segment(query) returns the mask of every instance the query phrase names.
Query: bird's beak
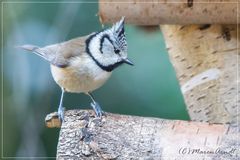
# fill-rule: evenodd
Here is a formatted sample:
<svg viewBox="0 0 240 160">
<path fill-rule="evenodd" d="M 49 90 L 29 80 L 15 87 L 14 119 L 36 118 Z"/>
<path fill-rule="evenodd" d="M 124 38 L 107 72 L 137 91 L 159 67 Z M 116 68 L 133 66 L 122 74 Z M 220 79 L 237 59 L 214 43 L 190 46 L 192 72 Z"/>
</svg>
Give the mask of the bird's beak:
<svg viewBox="0 0 240 160">
<path fill-rule="evenodd" d="M 134 65 L 132 61 L 131 61 L 127 58 L 125 59 L 123 59 L 124 64 L 125 63 L 133 66 Z"/>
</svg>

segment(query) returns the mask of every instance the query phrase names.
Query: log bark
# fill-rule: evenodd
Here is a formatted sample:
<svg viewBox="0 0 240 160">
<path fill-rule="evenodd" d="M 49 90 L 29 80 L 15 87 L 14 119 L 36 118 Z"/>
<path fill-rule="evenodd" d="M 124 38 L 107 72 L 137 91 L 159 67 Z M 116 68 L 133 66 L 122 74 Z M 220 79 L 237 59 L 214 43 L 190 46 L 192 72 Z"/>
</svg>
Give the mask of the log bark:
<svg viewBox="0 0 240 160">
<path fill-rule="evenodd" d="M 192 120 L 220 123 L 239 122 L 240 118 L 239 110 L 240 105 L 239 92 L 240 94 L 239 85 L 239 63 L 238 59 L 239 53 L 239 28 L 235 25 L 189 25 L 185 26 L 175 25 L 162 25 L 161 28 L 165 39 L 166 47 L 170 56 L 171 61 L 174 67 L 187 105 L 188 111 Z"/>
<path fill-rule="evenodd" d="M 143 0 L 125 0 L 121 1 L 117 0 L 99 0 L 99 14 L 101 23 L 117 22 L 122 16 L 126 16 L 126 22 L 128 23 L 140 25 L 148 25 L 171 24 L 236 24 L 240 22 L 240 17 L 238 12 L 237 14 L 237 8 L 238 0 L 177 0 L 153 0 L 149 1 Z"/>
<path fill-rule="evenodd" d="M 127 160 L 128 159 L 154 159 L 170 160 L 174 159 L 181 160 L 181 159 L 188 160 L 193 159 L 197 160 L 208 159 L 233 159 L 239 159 L 240 157 L 238 145 L 240 132 L 238 127 L 227 124 L 214 124 L 173 120 L 122 115 L 108 113 L 102 119 L 94 117 L 93 111 L 81 110 L 70 110 L 65 113 L 65 120 L 62 124 L 59 136 L 59 141 L 57 149 L 57 159 L 111 159 Z M 55 122 L 57 116 L 52 115 L 48 116 L 48 124 L 50 124 L 51 118 L 52 116 Z"/>
</svg>

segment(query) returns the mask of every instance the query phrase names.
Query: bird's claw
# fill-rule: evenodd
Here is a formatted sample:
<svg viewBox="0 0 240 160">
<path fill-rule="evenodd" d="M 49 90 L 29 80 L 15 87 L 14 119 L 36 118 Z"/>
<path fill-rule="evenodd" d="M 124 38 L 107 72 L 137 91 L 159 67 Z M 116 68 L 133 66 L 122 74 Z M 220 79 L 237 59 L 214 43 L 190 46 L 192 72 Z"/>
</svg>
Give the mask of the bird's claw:
<svg viewBox="0 0 240 160">
<path fill-rule="evenodd" d="M 100 106 L 97 102 L 91 102 L 91 105 L 95 112 L 96 116 L 101 118 L 104 114 L 104 113 Z"/>
</svg>

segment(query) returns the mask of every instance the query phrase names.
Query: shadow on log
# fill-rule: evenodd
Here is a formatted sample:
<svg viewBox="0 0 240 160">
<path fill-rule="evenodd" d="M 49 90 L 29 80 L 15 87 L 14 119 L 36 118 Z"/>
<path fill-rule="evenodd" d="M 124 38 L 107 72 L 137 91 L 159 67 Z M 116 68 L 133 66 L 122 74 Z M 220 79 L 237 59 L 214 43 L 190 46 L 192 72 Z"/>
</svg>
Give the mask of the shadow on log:
<svg viewBox="0 0 240 160">
<path fill-rule="evenodd" d="M 93 111 L 83 110 L 70 110 L 65 112 L 65 121 L 62 123 L 57 150 L 57 159 L 159 159 L 204 159 L 236 159 L 240 158 L 238 145 L 240 132 L 237 126 L 226 124 L 214 124 L 174 120 L 168 120 L 155 118 L 121 115 L 108 113 L 101 119 L 95 117 Z M 59 127 L 60 124 L 57 118 L 56 113 L 52 113 L 46 117 L 46 125 L 49 127 Z"/>
</svg>

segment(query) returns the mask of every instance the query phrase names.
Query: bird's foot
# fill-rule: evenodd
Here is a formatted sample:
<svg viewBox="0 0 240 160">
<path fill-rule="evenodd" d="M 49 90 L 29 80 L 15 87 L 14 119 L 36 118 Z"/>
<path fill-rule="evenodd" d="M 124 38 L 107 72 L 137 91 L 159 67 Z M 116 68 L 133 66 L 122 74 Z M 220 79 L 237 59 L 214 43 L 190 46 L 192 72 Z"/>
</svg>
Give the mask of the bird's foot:
<svg viewBox="0 0 240 160">
<path fill-rule="evenodd" d="M 100 106 L 97 102 L 92 102 L 91 105 L 93 108 L 95 112 L 96 116 L 101 118 L 104 114 L 104 113 Z"/>
<path fill-rule="evenodd" d="M 59 106 L 58 111 L 58 117 L 61 122 L 63 122 L 64 118 L 64 114 L 65 108 L 61 106 Z"/>
</svg>

